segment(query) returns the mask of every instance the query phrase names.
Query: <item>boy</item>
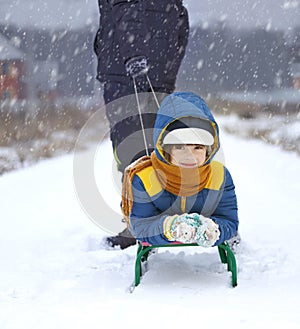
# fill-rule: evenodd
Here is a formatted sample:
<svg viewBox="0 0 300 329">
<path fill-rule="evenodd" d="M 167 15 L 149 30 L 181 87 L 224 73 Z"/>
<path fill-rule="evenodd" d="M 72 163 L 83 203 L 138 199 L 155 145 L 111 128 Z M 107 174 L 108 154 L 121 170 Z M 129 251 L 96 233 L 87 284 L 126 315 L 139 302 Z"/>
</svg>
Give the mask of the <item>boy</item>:
<svg viewBox="0 0 300 329">
<path fill-rule="evenodd" d="M 176 241 L 187 243 L 197 243 L 204 247 L 215 246 L 237 235 L 238 223 L 237 203 L 234 184 L 228 169 L 222 163 L 212 160 L 220 147 L 218 126 L 213 116 L 203 99 L 195 94 L 182 92 L 169 95 L 163 101 L 158 112 L 154 129 L 154 142 L 155 148 L 150 157 L 143 157 L 126 169 L 123 184 L 122 210 L 131 232 L 138 240 L 152 244 L 167 244 Z"/>
</svg>

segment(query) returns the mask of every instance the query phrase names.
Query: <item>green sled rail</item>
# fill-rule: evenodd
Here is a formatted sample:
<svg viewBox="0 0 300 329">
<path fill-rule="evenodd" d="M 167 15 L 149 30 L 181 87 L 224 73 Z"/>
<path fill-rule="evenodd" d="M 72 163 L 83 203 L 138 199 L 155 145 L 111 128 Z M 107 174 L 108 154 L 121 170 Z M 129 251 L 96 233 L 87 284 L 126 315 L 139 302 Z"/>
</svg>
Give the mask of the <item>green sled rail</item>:
<svg viewBox="0 0 300 329">
<path fill-rule="evenodd" d="M 162 245 L 153 245 L 143 244 L 139 241 L 135 265 L 135 286 L 139 286 L 142 274 L 142 263 L 147 261 L 149 254 L 152 249 L 178 247 L 199 246 L 195 243 L 189 244 L 184 244 L 178 243 Z M 223 264 L 227 264 L 227 270 L 231 272 L 232 276 L 231 283 L 233 288 L 237 286 L 237 268 L 235 256 L 227 242 L 223 242 L 223 243 L 217 246 L 220 259 Z"/>
</svg>

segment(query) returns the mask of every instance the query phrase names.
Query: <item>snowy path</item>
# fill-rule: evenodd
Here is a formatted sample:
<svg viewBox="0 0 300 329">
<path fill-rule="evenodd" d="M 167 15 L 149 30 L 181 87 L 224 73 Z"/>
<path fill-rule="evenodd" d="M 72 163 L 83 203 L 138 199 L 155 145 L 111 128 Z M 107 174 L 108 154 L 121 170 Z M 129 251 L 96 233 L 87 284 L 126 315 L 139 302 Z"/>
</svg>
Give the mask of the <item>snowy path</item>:
<svg viewBox="0 0 300 329">
<path fill-rule="evenodd" d="M 112 328 L 130 328 L 134 326 L 148 328 L 172 326 L 176 328 L 192 326 L 214 328 L 300 328 L 299 302 L 300 288 L 300 252 L 297 246 L 300 229 L 300 217 L 298 209 L 300 191 L 299 180 L 300 158 L 256 141 L 241 140 L 224 134 L 221 138 L 226 155 L 226 163 L 234 178 L 239 202 L 240 230 L 245 244 L 237 258 L 239 270 L 238 277 L 238 288 L 230 288 L 230 276 L 219 262 L 216 248 L 205 250 L 198 248 L 185 248 L 164 250 L 151 257 L 149 262 L 150 270 L 142 280 L 142 284 L 130 295 L 126 289 L 133 280 L 135 246 L 124 251 L 101 249 L 101 238 L 107 234 L 90 221 L 82 210 L 75 195 L 72 173 L 73 156 L 56 158 L 16 172 L 12 172 L 0 177 L 1 222 L 0 235 L 0 329 L 50 329 Z M 110 154 L 110 145 L 106 143 L 101 156 Z"/>
</svg>

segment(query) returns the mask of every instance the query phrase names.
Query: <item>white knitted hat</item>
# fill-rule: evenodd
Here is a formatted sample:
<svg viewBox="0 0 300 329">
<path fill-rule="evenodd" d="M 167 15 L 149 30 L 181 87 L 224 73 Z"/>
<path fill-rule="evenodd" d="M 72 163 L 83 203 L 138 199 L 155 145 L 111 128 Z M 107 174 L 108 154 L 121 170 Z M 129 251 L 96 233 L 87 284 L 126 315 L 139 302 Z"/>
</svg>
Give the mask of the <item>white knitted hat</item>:
<svg viewBox="0 0 300 329">
<path fill-rule="evenodd" d="M 200 128 L 178 128 L 180 129 L 175 129 L 166 134 L 166 135 L 163 140 L 163 145 L 170 144 L 197 144 L 211 146 L 214 142 L 214 138 L 212 134 L 208 131 Z"/>
</svg>

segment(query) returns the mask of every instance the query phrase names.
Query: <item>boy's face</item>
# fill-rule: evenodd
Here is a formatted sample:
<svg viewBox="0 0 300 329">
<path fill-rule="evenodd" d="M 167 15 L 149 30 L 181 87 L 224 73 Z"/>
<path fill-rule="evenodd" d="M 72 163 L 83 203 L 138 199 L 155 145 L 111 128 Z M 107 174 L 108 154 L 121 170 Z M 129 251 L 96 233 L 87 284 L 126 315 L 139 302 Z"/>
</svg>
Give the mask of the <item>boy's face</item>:
<svg viewBox="0 0 300 329">
<path fill-rule="evenodd" d="M 206 146 L 202 145 L 198 145 L 176 144 L 171 147 L 170 155 L 171 157 L 171 163 L 180 167 L 187 168 L 193 168 L 201 166 L 205 161 L 206 157 Z"/>
</svg>

